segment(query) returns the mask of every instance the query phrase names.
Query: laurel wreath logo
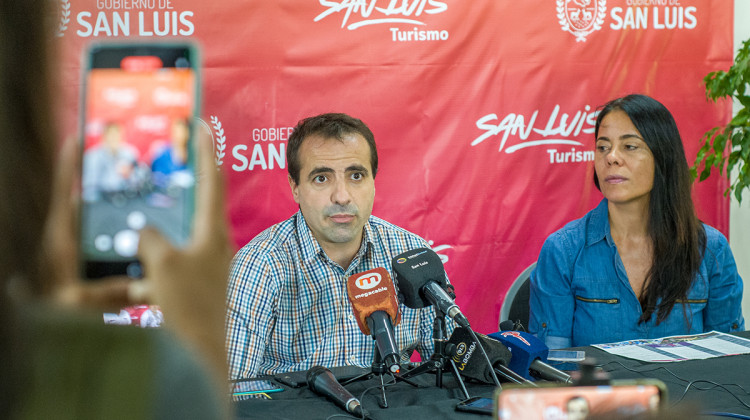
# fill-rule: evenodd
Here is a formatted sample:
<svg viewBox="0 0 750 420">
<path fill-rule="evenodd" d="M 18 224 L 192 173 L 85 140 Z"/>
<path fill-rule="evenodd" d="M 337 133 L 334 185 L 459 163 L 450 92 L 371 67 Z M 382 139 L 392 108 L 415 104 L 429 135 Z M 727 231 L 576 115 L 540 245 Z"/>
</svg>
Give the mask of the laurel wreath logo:
<svg viewBox="0 0 750 420">
<path fill-rule="evenodd" d="M 225 156 L 226 142 L 226 138 L 222 124 L 216 116 L 210 116 L 212 126 L 216 135 L 215 138 L 215 161 L 217 166 L 221 166 L 223 163 L 223 159 Z"/>
<path fill-rule="evenodd" d="M 601 29 L 601 26 L 604 22 L 604 20 L 606 16 L 606 0 L 600 0 L 598 4 L 599 8 L 599 12 L 595 21 L 594 26 L 594 30 L 598 30 Z"/>
<path fill-rule="evenodd" d="M 592 29 L 588 31 L 582 30 L 571 30 L 565 11 L 565 6 L 566 0 L 556 0 L 556 6 L 557 16 L 560 24 L 563 31 L 568 32 L 576 36 L 576 42 L 586 42 L 586 36 L 596 30 L 600 30 L 604 22 L 606 15 L 606 0 L 597 0 L 597 7 L 598 11 L 592 26 Z"/>
<path fill-rule="evenodd" d="M 564 0 L 557 0 L 556 4 L 557 16 L 559 20 L 559 24 L 561 25 L 563 31 L 569 31 L 570 28 L 568 24 L 567 17 L 565 14 Z"/>
<path fill-rule="evenodd" d="M 56 36 L 59 37 L 63 37 L 64 33 L 67 29 L 70 22 L 70 15 L 71 13 L 70 8 L 70 4 L 69 0 L 60 0 L 60 21 L 58 25 Z"/>
</svg>

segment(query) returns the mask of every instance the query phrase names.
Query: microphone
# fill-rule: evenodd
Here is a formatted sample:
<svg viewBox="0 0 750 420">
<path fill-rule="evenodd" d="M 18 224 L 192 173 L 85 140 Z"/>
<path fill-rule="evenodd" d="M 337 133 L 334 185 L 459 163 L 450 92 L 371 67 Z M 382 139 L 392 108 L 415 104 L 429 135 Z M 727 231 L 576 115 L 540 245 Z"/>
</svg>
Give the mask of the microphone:
<svg viewBox="0 0 750 420">
<path fill-rule="evenodd" d="M 551 381 L 567 383 L 572 383 L 571 376 L 551 366 L 546 363 L 549 349 L 544 343 L 535 336 L 527 332 L 513 331 L 501 331 L 495 333 L 489 334 L 488 337 L 498 341 L 503 344 L 511 351 L 512 355 L 508 367 L 515 372 L 528 379 L 532 379 L 532 376 Z"/>
<path fill-rule="evenodd" d="M 522 331 L 526 331 L 526 330 L 520 320 L 516 321 L 508 320 L 506 320 L 499 323 L 499 331 L 506 331 L 511 330 Z"/>
<path fill-rule="evenodd" d="M 350 413 L 360 417 L 364 416 L 360 401 L 355 397 L 341 385 L 330 370 L 322 366 L 317 365 L 310 368 L 307 373 L 306 377 L 309 388 L 314 392 L 327 398 Z"/>
<path fill-rule="evenodd" d="M 511 358 L 511 352 L 505 345 L 476 332 L 476 340 L 469 329 L 460 326 L 455 329 L 448 342 L 446 349 L 459 371 L 466 377 L 491 384 L 495 384 L 492 374 L 492 369 L 507 380 L 519 384 L 525 384 L 535 386 L 532 382 L 512 371 L 507 366 Z M 487 354 L 487 359 L 474 356 L 477 349 L 477 339 Z"/>
<path fill-rule="evenodd" d="M 400 322 L 400 315 L 394 286 L 388 271 L 381 267 L 349 276 L 347 283 L 347 294 L 350 301 L 360 330 L 367 335 L 371 335 L 376 342 L 377 350 L 383 362 L 390 372 L 397 373 L 400 369 L 400 353 L 395 339 L 394 326 Z"/>
<path fill-rule="evenodd" d="M 400 296 L 407 307 L 414 308 L 420 308 L 435 305 L 439 311 L 447 315 L 458 324 L 466 328 L 470 328 L 468 319 L 463 315 L 458 306 L 445 290 L 447 285 L 444 267 L 438 255 L 429 248 L 419 248 L 398 255 L 392 259 L 392 263 L 396 276 Z"/>
</svg>

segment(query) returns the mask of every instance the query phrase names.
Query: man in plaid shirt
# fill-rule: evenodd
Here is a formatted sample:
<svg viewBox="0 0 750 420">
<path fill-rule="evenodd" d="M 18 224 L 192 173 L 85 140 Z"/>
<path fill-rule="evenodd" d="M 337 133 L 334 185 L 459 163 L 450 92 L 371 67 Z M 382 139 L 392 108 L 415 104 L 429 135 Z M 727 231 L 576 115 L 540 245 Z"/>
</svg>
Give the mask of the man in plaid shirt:
<svg viewBox="0 0 750 420">
<path fill-rule="evenodd" d="M 286 220 L 267 229 L 254 238 L 237 253 L 232 264 L 228 291 L 227 344 L 231 379 L 245 378 L 282 372 L 306 370 L 315 365 L 332 366 L 355 365 L 365 367 L 371 366 L 375 350 L 374 340 L 360 331 L 347 296 L 346 285 L 348 276 L 382 266 L 394 277 L 391 262 L 394 256 L 416 248 L 429 247 L 425 240 L 403 229 L 371 215 L 375 194 L 374 179 L 377 172 L 378 160 L 373 134 L 363 122 L 344 114 L 324 114 L 302 120 L 289 138 L 287 151 L 288 179 L 295 202 L 299 204 L 299 211 Z M 396 341 L 406 361 L 415 348 L 426 361 L 433 352 L 432 330 L 435 313 L 433 307 L 412 309 L 400 304 L 401 322 L 395 328 Z"/>
</svg>

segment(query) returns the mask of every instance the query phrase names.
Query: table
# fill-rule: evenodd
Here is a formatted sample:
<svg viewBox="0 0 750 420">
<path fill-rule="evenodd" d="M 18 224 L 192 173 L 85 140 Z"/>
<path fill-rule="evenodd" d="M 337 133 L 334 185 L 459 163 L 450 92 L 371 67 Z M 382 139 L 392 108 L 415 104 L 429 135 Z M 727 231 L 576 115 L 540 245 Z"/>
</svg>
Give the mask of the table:
<svg viewBox="0 0 750 420">
<path fill-rule="evenodd" d="M 613 355 L 594 347 L 578 347 L 573 350 L 585 350 L 587 359 L 592 358 L 612 379 L 630 379 L 653 378 L 660 379 L 667 387 L 670 406 L 676 403 L 678 406 L 686 401 L 698 404 L 703 411 L 728 412 L 750 416 L 750 355 L 738 355 L 699 360 L 695 360 L 665 363 L 648 363 Z M 724 385 L 726 389 L 704 382 L 697 382 L 687 389 L 688 384 L 693 381 L 709 381 Z M 750 331 L 733 334 L 750 339 Z M 730 394 L 737 395 L 738 399 Z"/>
<path fill-rule="evenodd" d="M 465 398 L 454 375 L 447 373 L 443 373 L 443 388 L 436 388 L 435 373 L 426 373 L 409 379 L 417 384 L 419 389 L 401 381 L 386 387 L 386 397 L 389 407 L 384 409 L 378 406 L 380 378 L 376 376 L 365 380 L 359 380 L 346 385 L 346 389 L 360 400 L 373 419 L 405 419 L 414 420 L 427 419 L 432 420 L 448 418 L 465 419 L 490 418 L 469 413 L 455 412 L 455 405 Z M 254 399 L 235 402 L 236 419 L 325 419 L 332 415 L 347 413 L 332 402 L 314 393 L 305 386 L 300 388 L 285 387 L 285 391 L 271 394 L 272 400 Z M 495 386 L 478 383 L 466 383 L 470 396 L 492 397 Z M 390 376 L 384 376 L 386 383 L 390 381 Z M 369 388 L 364 397 L 361 394 Z"/>
<path fill-rule="evenodd" d="M 686 404 L 698 404 L 703 411 L 728 412 L 750 416 L 750 394 L 744 392 L 739 386 L 750 392 L 750 355 L 740 355 L 698 360 L 669 363 L 648 363 L 613 355 L 593 347 L 578 347 L 573 350 L 584 350 L 588 359 L 593 359 L 599 367 L 613 379 L 630 379 L 653 378 L 659 379 L 667 385 L 670 405 L 680 400 L 690 381 L 705 380 L 723 384 L 748 406 L 739 401 L 725 389 L 704 382 L 693 384 L 677 407 Z M 378 376 L 348 384 L 346 388 L 360 400 L 373 419 L 406 419 L 410 420 L 465 419 L 479 420 L 490 417 L 455 411 L 455 406 L 464 396 L 454 376 L 449 373 L 443 373 L 443 388 L 436 388 L 435 373 L 426 373 L 411 379 L 421 387 L 416 388 L 404 382 L 399 382 L 386 388 L 386 396 L 390 408 L 379 408 L 378 403 L 379 388 L 370 389 L 362 398 L 363 391 L 381 384 Z M 272 400 L 251 399 L 234 403 L 237 419 L 323 419 L 346 412 L 328 400 L 312 392 L 306 386 L 299 388 L 286 387 L 285 391 L 272 394 Z M 494 386 L 468 381 L 466 385 L 470 396 L 493 397 Z M 736 334 L 748 338 L 750 331 Z"/>
</svg>

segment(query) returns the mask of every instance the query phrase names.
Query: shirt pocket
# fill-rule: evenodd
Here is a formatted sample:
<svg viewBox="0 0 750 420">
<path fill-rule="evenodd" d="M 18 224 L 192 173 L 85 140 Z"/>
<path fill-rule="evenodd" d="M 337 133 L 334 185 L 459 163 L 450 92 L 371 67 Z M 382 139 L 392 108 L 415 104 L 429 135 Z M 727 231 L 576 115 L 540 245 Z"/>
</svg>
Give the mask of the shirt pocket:
<svg viewBox="0 0 750 420">
<path fill-rule="evenodd" d="M 621 325 L 625 321 L 622 309 L 622 302 L 621 298 L 611 291 L 602 291 L 595 293 L 588 291 L 590 293 L 576 293 L 575 296 L 574 324 L 580 328 L 587 329 L 594 326 L 599 327 L 603 326 L 608 327 Z"/>
<path fill-rule="evenodd" d="M 676 303 L 685 305 L 683 304 L 691 305 L 691 307 L 696 307 L 696 306 L 701 308 L 704 307 L 708 300 L 704 298 L 702 299 L 693 299 L 689 298 L 687 299 L 678 299 L 677 298 Z"/>
<path fill-rule="evenodd" d="M 612 297 L 586 297 L 578 295 L 575 295 L 575 299 L 580 302 L 584 303 L 599 304 L 607 304 L 612 305 L 620 303 L 620 299 Z"/>
<path fill-rule="evenodd" d="M 669 319 L 674 321 L 675 324 L 682 325 L 690 333 L 700 333 L 705 331 L 703 327 L 704 321 L 703 317 L 708 301 L 708 290 L 702 284 L 698 283 L 688 293 L 687 298 L 677 299 L 670 315 Z"/>
<path fill-rule="evenodd" d="M 594 343 L 602 343 L 618 341 L 626 328 L 628 315 L 624 308 L 622 298 L 618 293 L 617 286 L 606 280 L 601 281 L 592 281 L 574 292 L 575 305 L 572 336 L 574 345 L 586 345 Z"/>
<path fill-rule="evenodd" d="M 698 276 L 689 290 L 686 298 L 676 300 L 676 305 L 685 305 L 688 313 L 692 312 L 692 316 L 696 316 L 702 313 L 708 303 L 709 293 L 708 285 L 707 285 L 702 276 Z"/>
</svg>

